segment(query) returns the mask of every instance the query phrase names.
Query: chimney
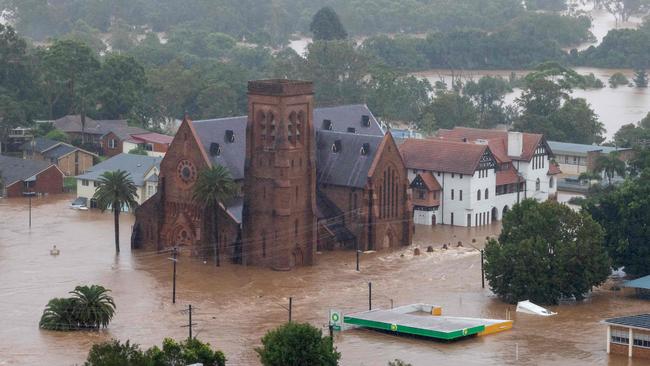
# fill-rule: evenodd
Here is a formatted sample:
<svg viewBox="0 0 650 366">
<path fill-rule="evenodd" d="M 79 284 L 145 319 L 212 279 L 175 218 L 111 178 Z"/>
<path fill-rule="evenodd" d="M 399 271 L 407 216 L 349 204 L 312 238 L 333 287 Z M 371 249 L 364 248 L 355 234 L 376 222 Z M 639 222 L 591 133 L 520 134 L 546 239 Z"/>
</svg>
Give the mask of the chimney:
<svg viewBox="0 0 650 366">
<path fill-rule="evenodd" d="M 507 143 L 508 149 L 508 156 L 514 157 L 518 157 L 522 155 L 523 147 L 523 135 L 521 132 L 517 132 L 509 131 L 508 134 L 508 139 Z"/>
</svg>

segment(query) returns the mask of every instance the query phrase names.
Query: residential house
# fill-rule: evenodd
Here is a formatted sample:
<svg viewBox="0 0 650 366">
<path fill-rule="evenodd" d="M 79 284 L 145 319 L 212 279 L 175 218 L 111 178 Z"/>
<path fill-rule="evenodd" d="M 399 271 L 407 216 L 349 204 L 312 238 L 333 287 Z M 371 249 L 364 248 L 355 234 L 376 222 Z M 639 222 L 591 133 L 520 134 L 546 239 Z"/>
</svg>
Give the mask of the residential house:
<svg viewBox="0 0 650 366">
<path fill-rule="evenodd" d="M 46 161 L 57 165 L 62 172 L 67 176 L 75 176 L 83 173 L 93 166 L 94 159 L 98 157 L 97 155 L 88 151 L 63 142 L 53 140 L 44 138 L 34 138 L 22 146 L 23 154 L 23 158 L 26 159 Z"/>
<path fill-rule="evenodd" d="M 613 354 L 626 355 L 631 358 L 650 359 L 650 314 L 641 314 L 607 319 L 602 322 L 607 325 L 606 348 L 608 354 Z"/>
<path fill-rule="evenodd" d="M 142 155 L 128 154 L 119 154 L 100 163 L 94 166 L 84 173 L 76 177 L 77 181 L 77 198 L 85 199 L 85 204 L 91 208 L 96 208 L 96 203 L 92 198 L 99 184 L 100 176 L 106 172 L 110 172 L 120 170 L 127 172 L 137 188 L 137 194 L 136 201 L 141 204 L 156 193 L 161 159 L 160 157 L 151 157 Z"/>
<path fill-rule="evenodd" d="M 37 194 L 55 194 L 63 192 L 63 172 L 56 165 L 46 161 L 30 160 L 0 155 L 0 196 L 7 197 L 20 197 L 26 192 L 33 192 Z"/>
<path fill-rule="evenodd" d="M 149 133 L 139 134 L 133 134 L 127 139 L 123 141 L 123 152 L 128 154 L 131 150 L 140 149 L 146 151 L 149 156 L 163 157 L 167 151 L 174 137 L 158 133 L 150 132 Z"/>
<path fill-rule="evenodd" d="M 365 105 L 353 105 L 314 109 L 312 82 L 285 80 L 263 80 L 248 82 L 249 114 L 245 116 L 199 121 L 184 120 L 161 164 L 158 193 L 137 209 L 131 247 L 152 250 L 165 250 L 178 245 L 181 251 L 204 258 L 221 255 L 233 262 L 287 269 L 313 263 L 318 248 L 347 247 L 365 249 L 377 249 L 407 245 L 411 243 L 412 223 L 406 169 L 392 135 L 387 135 Z M 193 200 L 193 189 L 200 171 L 216 165 L 224 166 L 241 189 L 234 199 L 221 204 L 217 213 L 218 230 L 216 243 L 212 241 L 208 232 L 210 224 L 205 217 L 205 203 Z"/>
<path fill-rule="evenodd" d="M 633 149 L 627 148 L 570 143 L 553 141 L 547 142 L 555 155 L 555 159 L 562 171 L 562 176 L 571 177 L 575 178 L 584 173 L 589 172 L 593 173 L 596 168 L 596 162 L 598 157 L 611 155 L 613 153 L 617 153 L 622 161 L 626 162 L 632 158 L 634 153 Z"/>
<path fill-rule="evenodd" d="M 399 146 L 407 166 L 414 197 L 414 222 L 433 226 L 438 223 L 460 226 L 476 226 L 487 225 L 501 218 L 514 204 L 525 198 L 533 198 L 541 201 L 555 198 L 557 190 L 556 176 L 560 171 L 557 166 L 551 163 L 552 152 L 542 135 L 514 132 L 465 128 L 456 128 L 452 130 L 440 130 L 437 138 L 425 139 L 407 139 Z"/>
</svg>

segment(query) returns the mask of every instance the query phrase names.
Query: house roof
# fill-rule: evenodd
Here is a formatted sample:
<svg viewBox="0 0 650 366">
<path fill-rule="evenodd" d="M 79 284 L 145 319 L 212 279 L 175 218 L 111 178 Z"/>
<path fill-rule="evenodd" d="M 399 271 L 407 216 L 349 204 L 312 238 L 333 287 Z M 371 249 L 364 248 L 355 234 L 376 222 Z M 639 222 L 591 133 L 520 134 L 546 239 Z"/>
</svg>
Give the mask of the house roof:
<svg viewBox="0 0 650 366">
<path fill-rule="evenodd" d="M 79 149 L 75 147 L 67 144 L 61 144 L 57 146 L 46 151 L 43 155 L 48 158 L 53 159 L 58 159 L 76 150 L 78 150 Z"/>
<path fill-rule="evenodd" d="M 435 177 L 431 174 L 432 173 L 428 171 L 426 172 L 420 173 L 418 174 L 421 178 L 426 187 L 429 191 L 437 191 L 442 189 L 441 185 L 439 183 Z"/>
<path fill-rule="evenodd" d="M 369 172 L 384 136 L 355 134 L 351 133 L 322 130 L 316 134 L 317 178 L 318 183 L 361 188 L 366 187 Z M 364 148 L 366 153 L 361 153 Z"/>
<path fill-rule="evenodd" d="M 105 172 L 110 171 L 122 170 L 127 172 L 131 177 L 135 185 L 143 187 L 146 174 L 154 167 L 159 167 L 162 157 L 153 157 L 142 155 L 129 154 L 121 153 L 92 167 L 85 173 L 76 177 L 77 179 L 98 180 L 101 175 Z"/>
<path fill-rule="evenodd" d="M 561 174 L 562 172 L 560 168 L 559 164 L 552 162 L 549 165 L 549 169 L 547 175 L 554 175 Z"/>
<path fill-rule="evenodd" d="M 48 162 L 35 160 L 30 160 L 0 155 L 0 173 L 2 176 L 5 186 L 9 186 L 17 182 L 26 180 L 49 168 L 52 164 Z"/>
<path fill-rule="evenodd" d="M 145 142 L 163 144 L 170 145 L 173 140 L 173 136 L 166 135 L 152 132 L 147 132 L 149 133 L 132 134 L 130 139 L 140 142 Z"/>
<path fill-rule="evenodd" d="M 519 178 L 519 177 L 515 169 L 511 167 L 510 169 L 496 171 L 496 185 L 498 186 L 508 184 L 513 184 L 518 182 Z"/>
<path fill-rule="evenodd" d="M 650 314 L 637 314 L 639 315 L 626 316 L 614 318 L 607 319 L 602 322 L 607 324 L 618 325 L 629 327 L 645 329 L 650 329 Z"/>
<path fill-rule="evenodd" d="M 145 134 L 149 132 L 144 129 L 137 127 L 120 124 L 119 123 L 112 126 L 105 126 L 107 132 L 103 134 L 106 134 L 112 132 L 121 140 L 125 140 L 129 139 L 133 135 Z"/>
<path fill-rule="evenodd" d="M 592 145 L 571 143 L 554 141 L 548 141 L 548 143 L 551 148 L 555 153 L 564 154 L 582 155 L 586 156 L 590 152 L 599 151 L 605 154 L 609 154 L 615 151 L 623 151 L 630 150 L 629 148 L 625 148 L 605 146 Z"/>
<path fill-rule="evenodd" d="M 112 129 L 122 126 L 127 126 L 127 120 L 94 120 L 86 115 L 86 120 L 84 132 L 90 134 L 104 135 Z M 74 132 L 78 133 L 82 132 L 81 115 L 67 115 L 52 122 L 55 128 L 65 132 Z"/>
<path fill-rule="evenodd" d="M 481 157 L 486 151 L 490 151 L 487 145 L 461 142 L 435 138 L 430 139 L 412 139 L 406 140 L 399 148 L 408 169 L 418 169 L 432 171 L 438 171 L 463 174 L 474 174 Z"/>
<path fill-rule="evenodd" d="M 623 286 L 626 287 L 634 288 L 638 288 L 650 290 L 650 275 L 648 275 L 637 279 L 624 282 Z"/>
<path fill-rule="evenodd" d="M 37 137 L 30 141 L 26 142 L 22 145 L 22 149 L 28 152 L 35 151 L 41 153 L 50 149 L 56 146 L 56 145 L 63 144 L 63 142 L 45 138 L 41 137 Z"/>
<path fill-rule="evenodd" d="M 248 116 L 240 116 L 206 120 L 193 121 L 192 125 L 202 145 L 212 163 L 221 165 L 228 168 L 234 180 L 240 180 L 244 178 L 244 169 L 246 150 L 246 131 Z M 354 126 L 356 134 L 383 136 L 384 132 L 366 105 L 346 105 L 336 107 L 314 108 L 314 132 L 321 130 L 325 127 L 323 120 L 330 120 L 332 130 L 327 132 L 339 132 L 353 135 L 347 129 Z M 211 144 L 219 144 L 220 154 L 211 154 Z M 225 133 L 229 130 L 233 132 L 234 141 L 227 141 Z M 367 116 L 370 126 L 366 127 L 362 124 L 363 116 Z"/>
<path fill-rule="evenodd" d="M 536 149 L 541 143 L 545 142 L 543 134 L 522 133 L 523 143 L 521 156 L 508 156 L 508 131 L 492 129 L 481 129 L 462 127 L 456 127 L 451 130 L 440 129 L 437 136 L 444 138 L 461 140 L 466 139 L 470 141 L 485 140 L 488 144 L 494 155 L 500 163 L 507 162 L 511 160 L 519 160 L 530 161 L 534 154 Z"/>
</svg>

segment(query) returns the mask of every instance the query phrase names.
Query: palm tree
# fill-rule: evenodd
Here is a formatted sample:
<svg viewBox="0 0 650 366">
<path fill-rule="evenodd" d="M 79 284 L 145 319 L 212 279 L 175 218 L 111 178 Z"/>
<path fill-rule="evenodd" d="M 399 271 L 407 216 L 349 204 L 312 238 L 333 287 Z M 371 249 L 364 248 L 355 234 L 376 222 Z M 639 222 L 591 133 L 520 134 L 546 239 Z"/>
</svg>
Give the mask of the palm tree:
<svg viewBox="0 0 650 366">
<path fill-rule="evenodd" d="M 89 286 L 77 286 L 74 291 L 69 292 L 73 295 L 74 305 L 73 315 L 80 325 L 91 328 L 95 328 L 106 327 L 113 317 L 115 312 L 116 307 L 113 298 L 108 294 L 109 290 L 99 285 L 93 285 Z"/>
<path fill-rule="evenodd" d="M 114 213 L 115 241 L 116 253 L 120 253 L 119 240 L 119 216 L 121 209 L 125 206 L 130 209 L 137 206 L 137 188 L 128 173 L 122 170 L 118 170 L 113 172 L 106 172 L 101 175 L 99 179 L 99 186 L 93 196 L 102 212 L 111 207 Z"/>
<path fill-rule="evenodd" d="M 215 261 L 217 266 L 220 265 L 218 244 L 216 239 L 217 229 L 217 211 L 219 204 L 225 202 L 233 197 L 237 190 L 237 186 L 232 179 L 228 170 L 221 165 L 215 165 L 200 172 L 193 191 L 193 200 L 199 204 L 204 204 L 206 222 L 210 223 L 209 231 L 210 235 L 210 239 L 214 248 Z"/>
<path fill-rule="evenodd" d="M 624 162 L 619 158 L 619 152 L 613 152 L 608 155 L 602 155 L 598 157 L 595 163 L 595 171 L 599 173 L 603 172 L 608 179 L 608 185 L 611 185 L 612 180 L 615 175 L 624 176 L 626 172 L 626 166 Z"/>
<path fill-rule="evenodd" d="M 75 299 L 69 298 L 53 298 L 48 303 L 42 315 L 39 325 L 40 328 L 50 330 L 55 330 L 66 331 L 78 329 L 78 323 L 75 319 L 73 314 L 75 307 Z"/>
</svg>

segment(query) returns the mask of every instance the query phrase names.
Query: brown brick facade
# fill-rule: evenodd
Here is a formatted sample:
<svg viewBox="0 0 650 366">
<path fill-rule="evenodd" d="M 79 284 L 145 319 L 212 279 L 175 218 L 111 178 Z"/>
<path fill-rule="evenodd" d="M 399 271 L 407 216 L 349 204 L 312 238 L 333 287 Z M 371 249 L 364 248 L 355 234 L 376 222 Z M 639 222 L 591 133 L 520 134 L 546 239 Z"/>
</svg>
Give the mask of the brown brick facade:
<svg viewBox="0 0 650 366">
<path fill-rule="evenodd" d="M 19 181 L 5 188 L 7 197 L 21 197 L 25 191 L 35 192 L 38 194 L 56 194 L 63 193 L 63 174 L 54 164 L 45 170 L 37 174 L 35 182 L 31 182 L 29 187 L 26 186 L 24 181 Z"/>
<path fill-rule="evenodd" d="M 102 153 L 104 156 L 111 157 L 120 154 L 123 150 L 122 141 L 114 132 L 110 132 L 101 137 L 101 142 L 100 142 L 102 149 Z"/>
<path fill-rule="evenodd" d="M 312 84 L 303 82 L 281 83 L 263 82 L 249 82 L 248 109 L 248 125 L 247 129 L 243 228 L 245 252 L 245 263 L 263 265 L 281 269 L 285 269 L 304 264 L 312 264 L 316 245 L 315 194 L 315 171 L 313 113 L 313 97 Z"/>
<path fill-rule="evenodd" d="M 614 343 L 610 340 L 610 353 L 615 354 L 627 356 L 629 355 L 629 345 Z M 632 358 L 639 358 L 650 359 L 650 348 L 641 347 L 634 345 L 632 347 Z M 629 340 L 632 342 L 635 335 L 642 334 L 650 337 L 650 331 L 645 331 L 637 329 L 632 329 L 633 337 Z M 626 334 L 629 332 L 629 328 L 622 327 L 610 326 L 612 331 L 616 330 L 625 332 Z"/>
</svg>

